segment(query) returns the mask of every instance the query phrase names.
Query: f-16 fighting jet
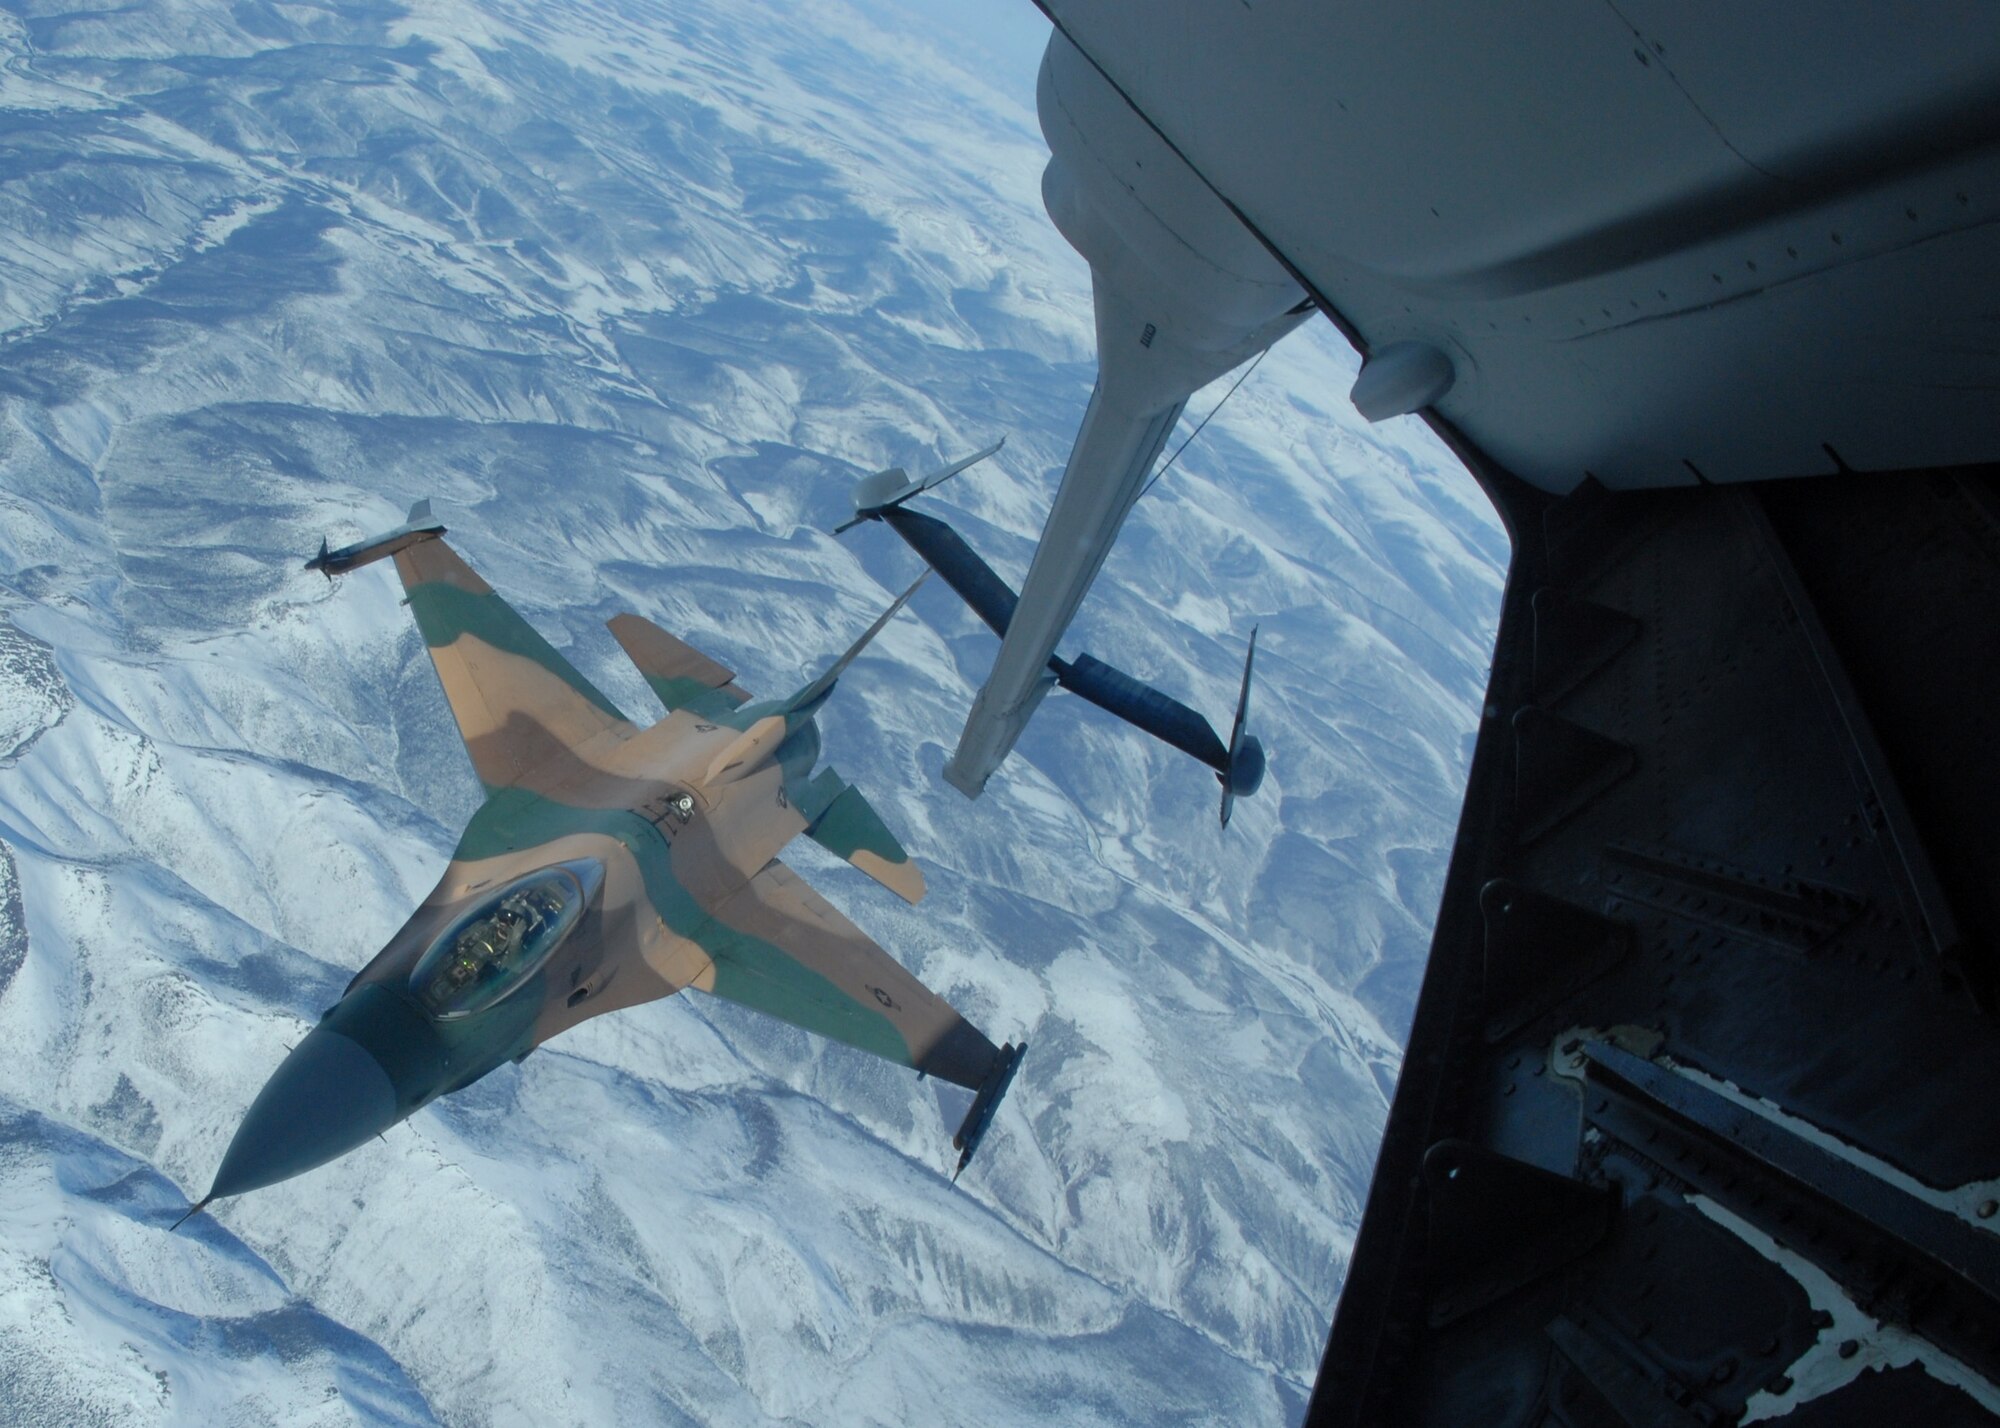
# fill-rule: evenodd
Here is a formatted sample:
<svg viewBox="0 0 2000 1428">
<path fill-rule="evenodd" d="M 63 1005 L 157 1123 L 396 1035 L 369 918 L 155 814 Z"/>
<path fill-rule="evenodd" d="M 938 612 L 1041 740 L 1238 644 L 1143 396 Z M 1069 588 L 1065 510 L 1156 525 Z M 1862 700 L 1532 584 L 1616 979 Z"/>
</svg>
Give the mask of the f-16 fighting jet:
<svg viewBox="0 0 2000 1428">
<path fill-rule="evenodd" d="M 910 597 L 908 591 L 823 674 L 787 699 L 756 703 L 727 669 L 634 614 L 617 616 L 609 628 L 670 713 L 648 729 L 631 723 L 450 549 L 422 501 L 398 530 L 307 562 L 330 577 L 392 556 L 487 800 L 471 819 L 438 886 L 283 1062 L 251 1106 L 198 1210 L 214 1199 L 262 1188 L 320 1165 L 588 1018 L 695 987 L 977 1093 L 955 1141 L 961 1172 L 977 1147 L 1025 1049 L 995 1045 L 776 859 L 802 833 L 913 903 L 924 894 L 924 879 L 872 807 L 830 767 L 813 772 L 821 750 L 814 716 L 850 663 Z"/>
</svg>

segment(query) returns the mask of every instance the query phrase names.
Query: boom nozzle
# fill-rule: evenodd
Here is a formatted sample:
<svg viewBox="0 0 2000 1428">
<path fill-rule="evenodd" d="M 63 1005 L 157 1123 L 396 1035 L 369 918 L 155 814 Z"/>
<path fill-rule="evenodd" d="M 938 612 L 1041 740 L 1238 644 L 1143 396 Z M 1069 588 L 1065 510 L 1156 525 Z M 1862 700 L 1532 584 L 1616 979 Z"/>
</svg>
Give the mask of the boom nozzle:
<svg viewBox="0 0 2000 1428">
<path fill-rule="evenodd" d="M 204 1210 L 213 1198 L 212 1195 L 205 1197 L 191 1205 L 189 1209 L 170 1226 L 170 1233 L 175 1232 L 190 1219 Z"/>
</svg>

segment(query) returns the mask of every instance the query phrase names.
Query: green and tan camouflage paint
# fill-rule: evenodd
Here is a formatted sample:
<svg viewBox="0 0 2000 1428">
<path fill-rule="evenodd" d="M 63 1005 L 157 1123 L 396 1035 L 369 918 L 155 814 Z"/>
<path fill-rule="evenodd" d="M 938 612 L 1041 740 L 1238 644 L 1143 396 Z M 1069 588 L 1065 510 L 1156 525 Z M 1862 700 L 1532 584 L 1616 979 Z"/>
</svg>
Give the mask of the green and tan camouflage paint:
<svg viewBox="0 0 2000 1428">
<path fill-rule="evenodd" d="M 438 538 L 396 551 L 395 564 L 487 799 L 469 823 L 437 887 L 353 985 L 405 981 L 432 940 L 484 893 L 530 871 L 585 858 L 603 865 L 604 883 L 585 919 L 530 982 L 506 1000 L 537 997 L 536 1011 L 508 1016 L 516 1056 L 593 1016 L 697 987 L 894 1062 L 976 1090 L 998 1060 L 995 1045 L 776 859 L 789 841 L 805 832 L 912 902 L 923 895 L 922 876 L 867 801 L 827 769 L 812 779 L 784 765 L 799 750 L 817 754 L 817 736 L 802 732 L 825 693 L 810 686 L 791 704 L 752 706 L 727 669 L 634 615 L 612 620 L 611 631 L 671 712 L 652 727 L 638 729 Z"/>
</svg>

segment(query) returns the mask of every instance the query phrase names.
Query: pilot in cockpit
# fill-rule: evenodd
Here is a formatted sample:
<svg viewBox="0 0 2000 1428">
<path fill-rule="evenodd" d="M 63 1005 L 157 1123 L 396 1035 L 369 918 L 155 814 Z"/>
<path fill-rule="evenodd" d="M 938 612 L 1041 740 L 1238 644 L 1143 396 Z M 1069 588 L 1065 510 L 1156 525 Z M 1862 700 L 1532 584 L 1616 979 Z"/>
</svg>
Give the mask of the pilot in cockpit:
<svg viewBox="0 0 2000 1428">
<path fill-rule="evenodd" d="M 441 1016 L 463 1015 L 500 998 L 544 960 L 572 924 L 583 898 L 574 876 L 564 870 L 550 870 L 500 896 L 498 903 L 446 934 L 418 964 L 410 983 L 431 1013 Z"/>
</svg>

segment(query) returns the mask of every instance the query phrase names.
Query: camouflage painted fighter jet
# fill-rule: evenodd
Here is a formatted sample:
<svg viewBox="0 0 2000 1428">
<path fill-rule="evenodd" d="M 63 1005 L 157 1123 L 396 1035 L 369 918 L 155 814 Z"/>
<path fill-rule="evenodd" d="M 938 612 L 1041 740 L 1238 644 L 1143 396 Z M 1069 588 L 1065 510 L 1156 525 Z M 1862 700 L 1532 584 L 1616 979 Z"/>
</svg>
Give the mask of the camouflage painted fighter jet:
<svg viewBox="0 0 2000 1428">
<path fill-rule="evenodd" d="M 464 1087 L 588 1018 L 695 987 L 977 1093 L 956 1139 L 961 1172 L 981 1140 L 1025 1048 L 997 1047 L 776 859 L 792 838 L 804 833 L 912 903 L 924 894 L 924 878 L 872 807 L 830 767 L 813 773 L 821 750 L 814 716 L 850 662 L 910 597 L 906 593 L 825 673 L 787 699 L 755 703 L 727 669 L 636 615 L 619 615 L 609 628 L 670 713 L 648 729 L 632 724 L 451 550 L 422 502 L 404 526 L 372 541 L 318 555 L 306 565 L 331 576 L 392 556 L 487 800 L 470 821 L 438 886 L 284 1061 L 251 1106 L 201 1206 L 295 1176 L 347 1152 L 440 1096 Z"/>
</svg>

